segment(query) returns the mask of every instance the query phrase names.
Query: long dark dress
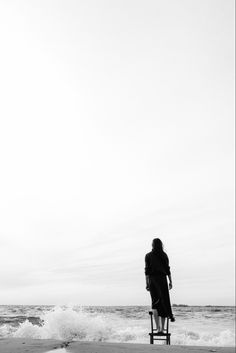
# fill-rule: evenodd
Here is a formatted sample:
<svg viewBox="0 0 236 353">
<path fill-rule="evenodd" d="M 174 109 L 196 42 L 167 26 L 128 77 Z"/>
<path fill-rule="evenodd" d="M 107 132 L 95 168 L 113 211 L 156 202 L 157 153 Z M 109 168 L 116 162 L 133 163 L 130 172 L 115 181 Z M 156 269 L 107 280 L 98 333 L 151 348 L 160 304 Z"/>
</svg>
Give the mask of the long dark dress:
<svg viewBox="0 0 236 353">
<path fill-rule="evenodd" d="M 145 275 L 149 275 L 149 286 L 152 303 L 152 308 L 157 310 L 159 316 L 164 317 L 168 317 L 172 319 L 173 317 L 170 300 L 169 291 L 167 280 L 167 275 L 170 275 L 170 269 L 168 255 L 164 252 L 157 252 L 153 250 L 145 255 Z"/>
</svg>

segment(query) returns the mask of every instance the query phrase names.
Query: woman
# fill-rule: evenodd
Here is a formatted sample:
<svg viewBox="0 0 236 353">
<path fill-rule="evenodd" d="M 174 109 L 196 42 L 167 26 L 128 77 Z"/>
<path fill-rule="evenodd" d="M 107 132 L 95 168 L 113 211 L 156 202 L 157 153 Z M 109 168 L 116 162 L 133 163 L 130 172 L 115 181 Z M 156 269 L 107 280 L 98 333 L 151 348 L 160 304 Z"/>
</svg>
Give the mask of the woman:
<svg viewBox="0 0 236 353">
<path fill-rule="evenodd" d="M 172 289 L 172 280 L 170 271 L 169 260 L 167 255 L 164 251 L 162 241 L 158 238 L 154 238 L 152 244 L 152 251 L 146 254 L 145 259 L 146 288 L 150 293 L 152 302 L 152 306 L 154 317 L 156 324 L 158 334 L 163 334 L 165 325 L 165 318 L 169 317 L 172 322 L 175 321 L 172 312 L 169 293 L 169 289 Z M 169 287 L 168 289 L 167 276 L 169 280 Z"/>
</svg>

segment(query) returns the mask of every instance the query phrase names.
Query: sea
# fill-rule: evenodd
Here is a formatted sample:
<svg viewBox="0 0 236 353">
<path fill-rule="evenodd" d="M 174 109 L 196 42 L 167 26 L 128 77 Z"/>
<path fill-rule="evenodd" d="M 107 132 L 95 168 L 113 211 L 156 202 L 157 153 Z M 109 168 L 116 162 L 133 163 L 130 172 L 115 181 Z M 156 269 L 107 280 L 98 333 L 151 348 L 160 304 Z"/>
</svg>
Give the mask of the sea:
<svg viewBox="0 0 236 353">
<path fill-rule="evenodd" d="M 149 312 L 151 307 L 145 306 L 54 306 L 30 305 L 2 305 L 0 308 L 0 338 L 12 337 L 46 339 L 51 339 L 85 341 L 119 342 L 136 343 L 149 343 L 150 321 Z M 175 323 L 170 323 L 171 344 L 180 345 L 187 345 L 220 346 L 224 347 L 235 346 L 235 306 L 199 306 L 173 305 L 173 312 L 176 319 Z"/>
</svg>

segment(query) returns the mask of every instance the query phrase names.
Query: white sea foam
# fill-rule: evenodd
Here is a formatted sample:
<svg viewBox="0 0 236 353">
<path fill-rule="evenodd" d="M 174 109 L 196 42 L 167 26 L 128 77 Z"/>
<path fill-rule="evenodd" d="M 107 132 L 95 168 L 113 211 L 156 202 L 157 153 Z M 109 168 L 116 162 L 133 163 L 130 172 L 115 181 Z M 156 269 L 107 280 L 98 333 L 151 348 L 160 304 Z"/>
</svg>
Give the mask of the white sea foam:
<svg viewBox="0 0 236 353">
<path fill-rule="evenodd" d="M 34 325 L 27 320 L 23 323 L 20 326 L 14 334 L 15 337 L 23 337 L 40 338 L 44 339 L 51 338 L 63 340 L 70 340 L 72 339 L 85 340 L 104 341 L 108 339 L 111 334 L 111 329 L 108 322 L 100 315 L 92 315 L 81 310 L 79 312 L 69 308 L 64 309 L 59 307 L 57 307 L 51 311 L 46 313 L 41 316 L 42 326 Z"/>
<path fill-rule="evenodd" d="M 225 330 L 218 333 L 213 333 L 199 332 L 184 330 L 179 330 L 173 335 L 172 340 L 172 344 L 183 345 L 193 345 L 216 346 L 234 346 L 235 342 L 235 336 L 232 330 Z"/>
<path fill-rule="evenodd" d="M 67 353 L 67 350 L 64 348 L 60 348 L 62 349 L 58 349 L 54 350 L 56 349 L 46 352 L 47 353 Z"/>
<path fill-rule="evenodd" d="M 122 317 L 114 313 L 88 312 L 82 309 L 78 310 L 70 307 L 65 308 L 55 307 L 55 308 L 41 315 L 41 326 L 33 324 L 27 320 L 20 325 L 11 336 L 17 337 L 46 339 L 75 340 L 98 341 L 148 343 L 149 322 L 148 319 L 132 318 Z M 184 322 L 182 319 L 171 325 L 172 340 L 172 344 L 191 345 L 224 346 L 234 346 L 234 332 L 230 329 L 223 329 L 219 332 L 219 328 L 211 330 L 201 329 L 201 325 L 196 325 L 193 330 L 183 326 Z M 193 326 L 191 321 L 188 326 Z"/>
<path fill-rule="evenodd" d="M 12 326 L 8 324 L 3 324 L 5 325 L 1 325 L 0 328 L 0 338 L 4 337 L 8 337 L 15 331 L 13 327 Z"/>
</svg>

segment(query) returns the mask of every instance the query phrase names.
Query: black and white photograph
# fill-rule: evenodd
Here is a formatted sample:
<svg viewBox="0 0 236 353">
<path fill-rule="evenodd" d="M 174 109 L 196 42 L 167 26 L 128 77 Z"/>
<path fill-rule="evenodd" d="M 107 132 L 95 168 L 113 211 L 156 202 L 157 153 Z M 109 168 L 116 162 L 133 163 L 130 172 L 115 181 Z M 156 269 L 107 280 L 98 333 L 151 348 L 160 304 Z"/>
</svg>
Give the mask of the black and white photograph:
<svg viewBox="0 0 236 353">
<path fill-rule="evenodd" d="M 0 353 L 201 353 L 206 352 L 235 353 L 235 0 L 0 0 Z"/>
</svg>

